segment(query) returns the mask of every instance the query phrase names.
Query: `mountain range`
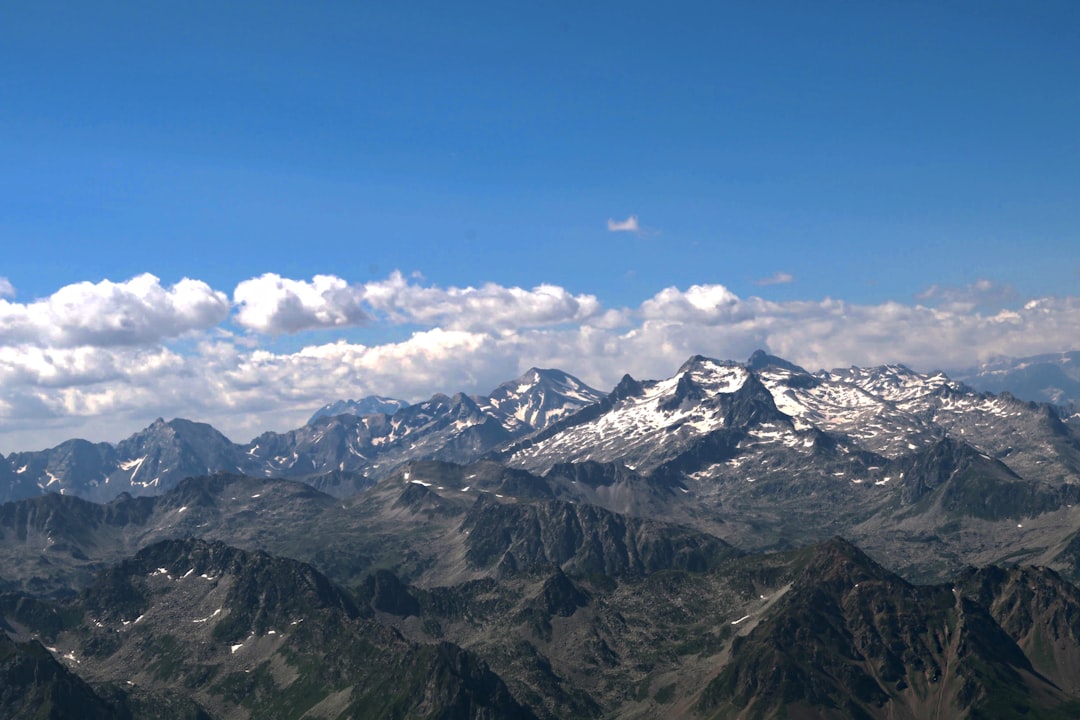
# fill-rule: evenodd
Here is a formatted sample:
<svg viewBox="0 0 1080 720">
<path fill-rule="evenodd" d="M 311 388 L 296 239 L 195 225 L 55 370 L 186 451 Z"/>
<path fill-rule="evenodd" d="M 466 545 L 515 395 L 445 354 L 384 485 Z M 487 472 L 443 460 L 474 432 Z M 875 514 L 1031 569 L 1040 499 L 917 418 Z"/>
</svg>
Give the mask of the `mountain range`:
<svg viewBox="0 0 1080 720">
<path fill-rule="evenodd" d="M 68 717 L 61 708 L 86 708 L 85 717 L 465 717 L 924 718 L 1075 717 L 1080 706 L 1080 435 L 1061 406 L 979 391 L 942 373 L 918 373 L 899 365 L 810 372 L 760 351 L 743 363 L 694 356 L 666 380 L 624 379 L 606 396 L 559 370 L 532 370 L 485 396 L 437 395 L 423 403 L 374 411 L 351 401 L 289 433 L 269 433 L 236 446 L 207 424 L 164 420 L 116 445 L 70 441 L 47 451 L 11 454 L 0 463 L 0 609 L 0 717 Z"/>
<path fill-rule="evenodd" d="M 309 425 L 284 433 L 267 432 L 240 446 L 207 424 L 182 419 L 158 420 L 142 431 L 114 445 L 75 439 L 43 451 L 17 452 L 0 459 L 0 501 L 31 497 L 47 491 L 106 501 L 124 492 L 137 496 L 163 493 L 185 477 L 216 472 L 238 472 L 260 477 L 296 478 L 341 497 L 354 494 L 410 459 L 473 460 L 509 440 L 534 431 L 601 398 L 602 394 L 561 371 L 531 369 L 518 379 L 502 384 L 488 396 L 434 395 L 430 400 L 412 405 L 381 397 L 330 405 L 316 413 Z M 374 407 L 392 411 L 363 412 Z"/>
<path fill-rule="evenodd" d="M 1022 399 L 1068 406 L 1080 406 L 1080 352 L 1073 351 L 1020 358 L 997 358 L 975 367 L 953 371 L 950 375 L 982 391 L 997 392 L 1008 392 Z"/>
</svg>

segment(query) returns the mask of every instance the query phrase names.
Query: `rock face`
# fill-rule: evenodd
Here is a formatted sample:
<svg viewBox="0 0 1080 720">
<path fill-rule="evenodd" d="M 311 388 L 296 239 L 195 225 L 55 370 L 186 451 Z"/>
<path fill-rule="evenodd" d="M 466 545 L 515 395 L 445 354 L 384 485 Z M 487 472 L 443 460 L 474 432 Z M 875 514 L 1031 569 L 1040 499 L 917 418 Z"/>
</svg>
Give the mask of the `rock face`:
<svg viewBox="0 0 1080 720">
<path fill-rule="evenodd" d="M 158 542 L 106 571 L 74 598 L 47 601 L 16 594 L 0 595 L 0 706 L 17 716 L 78 702 L 89 708 L 81 717 L 434 717 L 447 718 L 562 717 L 887 718 L 1068 717 L 1080 707 L 1080 589 L 1044 568 L 968 568 L 949 584 L 917 586 L 902 580 L 841 538 L 785 554 L 745 555 L 687 531 L 557 501 L 522 504 L 480 499 L 461 521 L 466 560 L 492 567 L 484 578 L 423 589 L 379 568 L 347 592 L 306 563 L 192 538 Z"/>
<path fill-rule="evenodd" d="M 708 685 L 697 705 L 709 717 L 779 717 L 783 714 L 825 718 L 1022 717 L 1030 708 L 1064 706 L 1075 699 L 1075 677 L 1061 677 L 1071 666 L 1072 656 L 1044 656 L 1038 669 L 1020 643 L 1033 648 L 1031 633 L 1073 633 L 1061 608 L 1079 609 L 1074 588 L 1060 597 L 1053 592 L 1018 603 L 997 570 L 967 572 L 956 586 L 916 587 L 887 572 L 844 541 L 833 541 L 819 548 L 773 614 L 732 647 L 732 662 Z M 1023 582 L 1048 587 L 1061 581 L 1052 574 L 1029 568 Z"/>
<path fill-rule="evenodd" d="M 608 575 L 643 574 L 665 568 L 704 570 L 733 551 L 720 540 L 694 531 L 643 519 L 624 517 L 593 506 L 553 501 L 541 504 L 505 504 L 481 497 L 462 522 L 461 531 L 468 534 L 466 558 L 476 567 L 485 567 L 495 564 L 510 570 L 541 564 L 557 565 L 575 573 Z"/>
<path fill-rule="evenodd" d="M 82 680 L 53 658 L 52 654 L 36 641 L 21 643 L 13 642 L 6 633 L 0 632 L 0 716 L 7 718 L 40 718 L 44 720 L 59 720 L 76 717 L 92 720 L 114 720 L 120 717 L 117 709 L 107 704 Z"/>
<path fill-rule="evenodd" d="M 994 620 L 1023 651 L 1035 671 L 1052 682 L 1060 689 L 1074 696 L 1080 694 L 1080 617 L 1076 611 L 1080 604 L 1080 591 L 1051 570 L 1031 567 L 1002 568 L 993 566 L 979 569 L 969 568 L 957 578 L 957 586 L 964 594 L 987 609 Z"/>
<path fill-rule="evenodd" d="M 532 717 L 532 713 L 518 704 L 485 662 L 450 642 L 415 645 L 373 619 L 373 608 L 361 605 L 307 564 L 188 538 L 154 544 L 107 572 L 77 598 L 61 604 L 51 611 L 7 601 L 4 616 L 46 639 L 56 653 L 69 657 L 91 682 L 108 685 L 129 682 L 159 694 L 180 689 L 213 717 L 293 718 L 310 711 L 325 717 L 420 717 L 469 718 Z M 85 695 L 90 717 L 114 717 L 83 681 L 75 678 L 38 644 L 8 644 L 4 649 L 13 681 L 25 675 L 33 681 L 8 684 L 11 707 L 47 708 L 46 692 L 75 703 Z"/>
</svg>

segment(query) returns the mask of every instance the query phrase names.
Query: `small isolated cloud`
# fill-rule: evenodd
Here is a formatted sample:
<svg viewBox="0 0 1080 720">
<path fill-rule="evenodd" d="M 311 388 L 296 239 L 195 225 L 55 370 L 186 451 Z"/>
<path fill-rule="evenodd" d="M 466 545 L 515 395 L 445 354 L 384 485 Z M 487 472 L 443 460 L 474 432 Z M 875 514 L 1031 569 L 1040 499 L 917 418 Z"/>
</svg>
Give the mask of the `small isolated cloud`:
<svg viewBox="0 0 1080 720">
<path fill-rule="evenodd" d="M 371 319 L 361 306 L 364 294 L 363 288 L 349 285 L 345 280 L 332 275 L 315 275 L 311 282 L 288 279 L 273 273 L 267 273 L 259 277 L 243 281 L 236 286 L 233 298 L 238 310 L 234 320 L 236 324 L 246 329 L 271 335 L 290 334 L 313 329 L 337 328 L 364 325 Z"/>
<path fill-rule="evenodd" d="M 631 232 L 636 234 L 641 232 L 641 228 L 638 219 L 636 215 L 630 215 L 626 220 L 620 221 L 610 218 L 607 221 L 607 230 L 610 232 Z"/>
<path fill-rule="evenodd" d="M 0 276 L 0 297 L 15 297 L 15 291 L 14 287 L 9 280 L 5 277 Z"/>
<path fill-rule="evenodd" d="M 778 271 L 771 276 L 757 280 L 756 284 L 760 286 L 765 286 L 783 284 L 787 284 L 794 281 L 794 276 L 788 272 Z"/>
</svg>

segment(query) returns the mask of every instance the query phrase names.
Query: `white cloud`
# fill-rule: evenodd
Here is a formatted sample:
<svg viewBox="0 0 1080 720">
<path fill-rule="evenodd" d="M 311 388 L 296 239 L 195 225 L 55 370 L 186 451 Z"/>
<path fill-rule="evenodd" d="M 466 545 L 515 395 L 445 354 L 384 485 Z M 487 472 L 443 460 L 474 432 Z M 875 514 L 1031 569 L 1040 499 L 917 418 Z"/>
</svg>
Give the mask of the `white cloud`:
<svg viewBox="0 0 1080 720">
<path fill-rule="evenodd" d="M 760 286 L 764 286 L 790 283 L 794 281 L 794 276 L 789 273 L 781 271 L 779 271 L 770 276 L 757 280 L 756 284 Z"/>
<path fill-rule="evenodd" d="M 408 281 L 396 271 L 386 281 L 372 282 L 363 286 L 364 301 L 372 310 L 383 314 L 393 322 L 422 324 L 464 330 L 494 330 L 552 325 L 585 321 L 600 312 L 600 302 L 593 295 L 574 295 L 558 285 L 541 285 L 528 290 L 489 283 L 480 287 L 450 288 L 426 287 Z"/>
<path fill-rule="evenodd" d="M 630 215 L 626 220 L 618 221 L 612 218 L 607 219 L 607 230 L 610 232 L 625 232 L 640 233 L 641 229 L 636 215 Z"/>
<path fill-rule="evenodd" d="M 711 324 L 734 321 L 738 314 L 745 310 L 745 304 L 733 293 L 722 285 L 712 284 L 710 285 L 694 285 L 684 292 L 675 287 L 666 288 L 642 304 L 641 313 L 646 319 Z"/>
<path fill-rule="evenodd" d="M 11 282 L 5 277 L 0 276 L 0 298 L 5 297 L 15 297 L 15 289 Z"/>
<path fill-rule="evenodd" d="M 5 342 L 0 344 L 0 451 L 45 447 L 73 436 L 115 440 L 158 417 L 187 417 L 211 423 L 242 442 L 267 429 L 286 430 L 301 424 L 315 408 L 330 400 L 376 393 L 417 401 L 437 392 L 486 392 L 532 365 L 562 368 L 607 391 L 627 372 L 640 379 L 667 377 L 692 353 L 741 360 L 759 346 L 811 369 L 901 361 L 919 369 L 966 367 L 996 355 L 1020 356 L 1073 348 L 1080 333 L 1080 297 L 1043 298 L 985 311 L 958 309 L 943 301 L 935 305 L 904 303 L 855 304 L 836 299 L 784 302 L 740 297 L 719 283 L 665 288 L 635 307 L 607 309 L 592 295 L 576 295 L 559 286 L 543 285 L 529 290 L 490 284 L 477 288 L 429 287 L 396 273 L 385 280 L 356 286 L 326 275 L 303 283 L 266 275 L 236 289 L 244 327 L 270 333 L 367 322 L 415 324 L 407 337 L 371 345 L 341 340 L 280 353 L 258 347 L 259 336 L 231 334 L 224 328 L 202 334 L 199 344 L 169 342 L 183 330 L 203 328 L 226 317 L 219 294 L 194 280 L 164 290 L 151 275 L 117 285 L 79 285 L 73 295 L 108 313 L 112 307 L 134 319 L 119 333 L 114 319 L 85 316 L 63 300 L 71 291 L 64 289 L 40 303 L 23 306 L 0 300 Z M 131 310 L 135 297 L 152 297 L 142 315 Z M 146 338 L 141 345 L 116 343 L 117 332 L 123 339 Z M 45 328 L 43 317 L 60 319 L 56 330 Z M 152 316 L 163 320 L 153 331 L 145 328 Z M 11 327 L 24 339 L 10 340 Z"/>
<path fill-rule="evenodd" d="M 118 284 L 107 280 L 96 283 L 82 282 L 66 286 L 47 298 L 27 304 L 16 303 L 0 299 L 0 344 L 11 345 L 26 343 L 49 347 L 95 346 L 99 347 L 130 346 L 157 342 L 215 326 L 226 318 L 229 310 L 228 298 L 222 293 L 212 290 L 206 283 L 186 278 L 168 288 L 163 288 L 158 278 L 150 274 L 143 274 Z"/>
<path fill-rule="evenodd" d="M 267 273 L 262 276 L 239 283 L 234 292 L 234 301 L 238 308 L 234 321 L 239 326 L 259 332 L 273 335 L 297 333 L 304 330 L 365 325 L 370 319 L 361 306 L 363 292 L 359 287 L 350 285 L 340 278 L 329 275 L 316 275 L 311 282 L 288 279 L 273 273 Z"/>
</svg>

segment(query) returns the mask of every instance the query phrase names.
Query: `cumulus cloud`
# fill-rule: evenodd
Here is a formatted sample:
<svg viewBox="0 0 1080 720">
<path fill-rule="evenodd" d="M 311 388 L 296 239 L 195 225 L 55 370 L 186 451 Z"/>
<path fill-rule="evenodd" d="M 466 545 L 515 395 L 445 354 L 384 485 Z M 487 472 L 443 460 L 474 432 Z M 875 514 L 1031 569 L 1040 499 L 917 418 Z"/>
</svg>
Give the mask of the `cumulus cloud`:
<svg viewBox="0 0 1080 720">
<path fill-rule="evenodd" d="M 302 423 L 314 408 L 335 399 L 379 393 L 416 401 L 438 392 L 486 392 L 532 365 L 563 368 L 602 390 L 611 389 L 624 372 L 641 379 L 668 377 L 692 353 L 741 360 L 760 347 L 812 369 L 902 361 L 918 369 L 966 367 L 996 355 L 1020 356 L 1068 349 L 1080 333 L 1080 297 L 1040 298 L 1006 307 L 968 309 L 946 301 L 943 289 L 926 302 L 858 304 L 832 298 L 781 302 L 739 296 L 720 283 L 665 288 L 633 307 L 605 308 L 592 295 L 577 295 L 555 284 L 526 289 L 492 284 L 462 288 L 429 286 L 396 273 L 382 281 L 351 285 L 333 276 L 318 276 L 309 282 L 264 275 L 237 286 L 235 325 L 266 334 L 371 323 L 400 324 L 400 338 L 372 344 L 341 340 L 279 352 L 261 348 L 259 334 L 231 334 L 223 327 L 197 335 L 197 342 L 171 343 L 185 330 L 223 322 L 229 304 L 203 284 L 190 280 L 165 289 L 151 275 L 119 284 L 79 285 L 74 295 L 106 312 L 118 307 L 129 319 L 126 324 L 76 311 L 76 303 L 63 302 L 67 289 L 30 306 L 0 300 L 0 450 L 28 449 L 10 444 L 14 436 L 41 448 L 76 435 L 115 439 L 158 416 L 187 417 L 209 422 L 241 442 L 266 429 L 286 430 Z M 149 297 L 146 310 L 133 312 L 134 297 Z M 12 328 L 21 333 L 22 341 L 10 340 Z M 53 331 L 42 318 L 59 321 Z M 161 320 L 151 331 L 149 317 Z"/>
<path fill-rule="evenodd" d="M 372 310 L 383 314 L 393 322 L 433 325 L 451 329 L 476 330 L 495 330 L 583 322 L 601 311 L 600 302 L 592 295 L 574 295 L 562 287 L 554 285 L 540 285 L 529 290 L 489 283 L 479 287 L 450 288 L 428 287 L 407 281 L 398 271 L 384 281 L 367 283 L 363 288 L 363 299 Z"/>
<path fill-rule="evenodd" d="M 788 272 L 779 271 L 770 276 L 757 280 L 756 284 L 760 286 L 765 286 L 790 283 L 794 281 L 794 276 Z"/>
<path fill-rule="evenodd" d="M 107 280 L 96 283 L 83 282 L 65 286 L 47 298 L 27 304 L 22 304 L 0 299 L 0 344 L 11 345 L 26 343 L 48 347 L 94 346 L 99 347 L 130 346 L 157 342 L 215 326 L 225 319 L 230 309 L 226 294 L 211 289 L 205 282 L 186 278 L 166 289 L 154 275 L 143 274 L 118 284 Z"/>
<path fill-rule="evenodd" d="M 15 291 L 14 287 L 9 280 L 5 277 L 0 276 L 0 298 L 5 297 L 15 297 Z"/>
<path fill-rule="evenodd" d="M 666 288 L 644 302 L 641 307 L 641 313 L 646 319 L 709 324 L 734 321 L 740 313 L 745 313 L 746 306 L 735 294 L 722 285 L 711 284 L 707 285 L 694 285 L 685 291 L 672 287 Z"/>
<path fill-rule="evenodd" d="M 626 220 L 618 221 L 612 218 L 607 219 L 607 230 L 610 232 L 625 232 L 640 233 L 641 229 L 636 215 L 630 215 Z"/>
<path fill-rule="evenodd" d="M 370 318 L 361 306 L 364 294 L 362 289 L 332 275 L 317 275 L 310 281 L 287 279 L 273 273 L 267 273 L 262 276 L 239 283 L 234 292 L 234 302 L 239 308 L 233 321 L 242 328 L 273 335 L 296 333 L 305 330 L 356 326 L 366 324 Z"/>
<path fill-rule="evenodd" d="M 1032 301 L 1017 309 L 1001 309 L 983 313 L 893 302 L 863 305 L 832 299 L 778 303 L 756 298 L 739 299 L 721 286 L 694 286 L 685 291 L 669 288 L 642 304 L 645 320 L 635 333 L 653 338 L 648 344 L 660 348 L 672 347 L 737 359 L 758 346 L 810 368 L 828 368 L 852 364 L 865 366 L 898 361 L 923 369 L 965 367 L 999 353 L 1016 356 L 1066 349 L 1080 330 L 1080 298 L 1049 298 Z"/>
</svg>

